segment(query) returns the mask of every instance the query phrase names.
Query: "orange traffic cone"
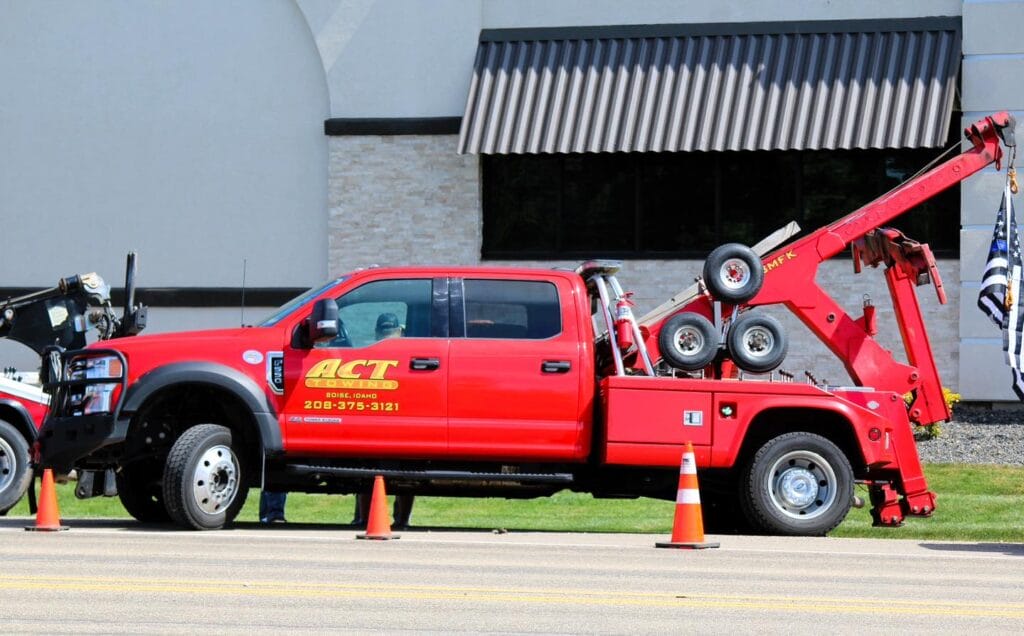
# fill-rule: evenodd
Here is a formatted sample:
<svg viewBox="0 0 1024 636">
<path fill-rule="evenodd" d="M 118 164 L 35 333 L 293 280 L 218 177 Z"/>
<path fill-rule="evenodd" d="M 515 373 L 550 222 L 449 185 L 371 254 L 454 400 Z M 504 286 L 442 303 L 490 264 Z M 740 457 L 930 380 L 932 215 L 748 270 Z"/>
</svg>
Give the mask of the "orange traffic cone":
<svg viewBox="0 0 1024 636">
<path fill-rule="evenodd" d="M 393 535 L 391 531 L 389 515 L 387 507 L 387 500 L 383 477 L 379 475 L 375 477 L 370 507 L 367 529 L 366 533 L 357 535 L 357 539 L 383 540 L 398 539 L 400 535 Z"/>
<path fill-rule="evenodd" d="M 682 458 L 671 542 L 658 542 L 655 547 L 664 548 L 695 549 L 716 548 L 720 546 L 720 542 L 705 542 L 697 476 L 695 457 L 692 445 L 688 440 Z"/>
<path fill-rule="evenodd" d="M 35 525 L 24 527 L 29 531 L 58 531 L 67 530 L 67 526 L 61 526 L 57 499 L 52 469 L 44 469 L 41 481 L 41 486 L 38 505 Z"/>
</svg>

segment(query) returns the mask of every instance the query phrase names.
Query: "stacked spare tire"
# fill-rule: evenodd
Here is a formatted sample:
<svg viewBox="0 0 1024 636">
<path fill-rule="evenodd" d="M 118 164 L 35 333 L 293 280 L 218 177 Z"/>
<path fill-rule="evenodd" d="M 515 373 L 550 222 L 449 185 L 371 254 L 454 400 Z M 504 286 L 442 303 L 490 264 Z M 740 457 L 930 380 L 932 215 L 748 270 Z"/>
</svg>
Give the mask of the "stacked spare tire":
<svg viewBox="0 0 1024 636">
<path fill-rule="evenodd" d="M 664 361 L 673 368 L 689 372 L 702 370 L 719 358 L 724 344 L 725 354 L 742 370 L 753 373 L 768 373 L 781 365 L 788 351 L 788 338 L 779 321 L 770 315 L 747 310 L 734 312 L 726 325 L 724 338 L 717 327 L 704 315 L 693 312 L 683 312 L 671 317 L 662 325 L 658 339 L 659 349 Z M 737 308 L 755 297 L 763 285 L 764 273 L 760 257 L 749 247 L 736 243 L 729 243 L 718 247 L 708 255 L 703 268 L 703 281 L 713 300 Z"/>
</svg>

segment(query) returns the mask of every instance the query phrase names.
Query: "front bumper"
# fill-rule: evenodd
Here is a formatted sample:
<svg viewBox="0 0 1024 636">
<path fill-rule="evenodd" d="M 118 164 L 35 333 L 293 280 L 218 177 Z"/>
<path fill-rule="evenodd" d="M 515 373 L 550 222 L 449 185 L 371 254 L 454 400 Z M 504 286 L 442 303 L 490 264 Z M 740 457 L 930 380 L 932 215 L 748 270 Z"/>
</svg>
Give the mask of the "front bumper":
<svg viewBox="0 0 1024 636">
<path fill-rule="evenodd" d="M 125 440 L 129 419 L 120 417 L 120 406 L 127 388 L 127 361 L 121 352 L 108 349 L 85 349 L 60 352 L 60 369 L 50 369 L 50 380 L 44 384 L 44 390 L 51 395 L 50 411 L 38 433 L 39 464 L 45 468 L 52 468 L 59 472 L 66 472 L 75 467 L 114 464 L 117 452 L 112 448 Z M 117 377 L 72 377 L 70 369 L 83 358 L 113 356 L 121 362 L 121 368 Z M 110 407 L 110 412 L 88 414 L 84 412 L 87 401 L 83 397 L 89 384 L 120 384 L 116 400 Z"/>
<path fill-rule="evenodd" d="M 111 464 L 114 457 L 112 453 L 104 453 L 100 451 L 125 441 L 127 422 L 119 424 L 112 414 L 98 414 L 61 417 L 52 416 L 47 418 L 38 435 L 40 466 L 46 468 L 52 468 L 59 473 L 65 473 L 95 455 L 96 464 Z"/>
</svg>

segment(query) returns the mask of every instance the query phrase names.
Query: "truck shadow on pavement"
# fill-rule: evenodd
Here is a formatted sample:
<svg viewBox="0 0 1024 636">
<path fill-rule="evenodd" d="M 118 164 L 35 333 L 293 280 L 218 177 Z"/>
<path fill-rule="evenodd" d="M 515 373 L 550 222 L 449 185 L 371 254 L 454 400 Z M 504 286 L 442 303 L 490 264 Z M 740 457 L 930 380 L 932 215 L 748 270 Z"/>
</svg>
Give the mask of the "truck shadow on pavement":
<svg viewBox="0 0 1024 636">
<path fill-rule="evenodd" d="M 920 543 L 919 545 L 926 549 L 938 551 L 959 552 L 990 553 L 1001 553 L 1011 556 L 1020 556 L 1024 557 L 1024 543 Z"/>
</svg>

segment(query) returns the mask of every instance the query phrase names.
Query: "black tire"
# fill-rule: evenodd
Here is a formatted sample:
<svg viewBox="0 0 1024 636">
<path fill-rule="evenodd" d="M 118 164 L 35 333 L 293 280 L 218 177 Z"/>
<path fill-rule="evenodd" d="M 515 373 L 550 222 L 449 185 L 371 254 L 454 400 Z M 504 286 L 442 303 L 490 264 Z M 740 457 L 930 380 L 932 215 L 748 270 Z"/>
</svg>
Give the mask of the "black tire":
<svg viewBox="0 0 1024 636">
<path fill-rule="evenodd" d="M 124 467 L 116 473 L 116 482 L 119 498 L 126 511 L 135 519 L 144 523 L 166 523 L 172 521 L 165 505 L 159 465 L 148 462 L 141 462 Z"/>
<path fill-rule="evenodd" d="M 741 503 L 745 514 L 753 525 L 769 534 L 797 536 L 823 536 L 843 522 L 851 507 L 853 496 L 853 471 L 847 458 L 835 444 L 821 436 L 805 432 L 793 432 L 771 439 L 760 448 L 748 464 L 741 477 Z"/>
<path fill-rule="evenodd" d="M 703 268 L 703 280 L 714 298 L 720 301 L 732 304 L 745 302 L 753 298 L 760 290 L 763 284 L 764 274 L 761 260 L 755 252 L 747 246 L 737 243 L 727 243 L 716 248 L 708 255 Z"/>
<path fill-rule="evenodd" d="M 733 360 L 741 369 L 754 373 L 766 373 L 778 367 L 784 360 L 788 351 L 788 337 L 779 321 L 767 314 L 747 313 L 737 318 L 729 327 L 726 342 L 728 353 Z"/>
<path fill-rule="evenodd" d="M 165 505 L 172 520 L 187 528 L 202 530 L 219 529 L 232 522 L 244 504 L 248 490 L 242 464 L 232 446 L 232 432 L 225 427 L 213 424 L 200 424 L 187 429 L 172 446 L 164 469 L 163 494 Z"/>
<path fill-rule="evenodd" d="M 674 368 L 686 371 L 694 371 L 702 369 L 712 362 L 717 354 L 720 337 L 713 324 L 702 315 L 690 312 L 684 312 L 674 316 L 665 322 L 659 333 L 658 339 L 659 349 L 663 359 Z"/>
<path fill-rule="evenodd" d="M 28 442 L 16 428 L 6 421 L 0 419 L 0 516 L 4 515 L 17 504 L 30 485 L 33 477 L 30 467 L 30 459 Z"/>
</svg>

